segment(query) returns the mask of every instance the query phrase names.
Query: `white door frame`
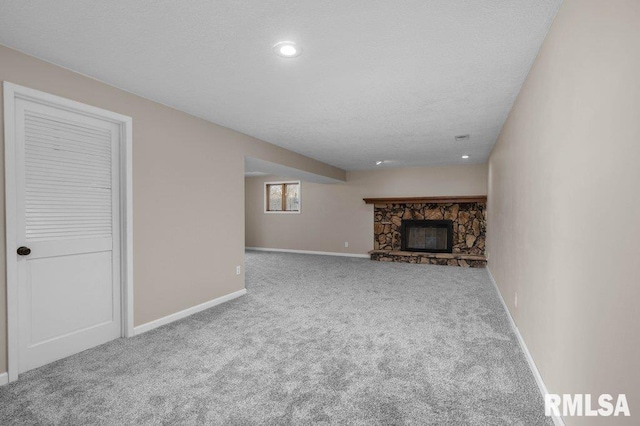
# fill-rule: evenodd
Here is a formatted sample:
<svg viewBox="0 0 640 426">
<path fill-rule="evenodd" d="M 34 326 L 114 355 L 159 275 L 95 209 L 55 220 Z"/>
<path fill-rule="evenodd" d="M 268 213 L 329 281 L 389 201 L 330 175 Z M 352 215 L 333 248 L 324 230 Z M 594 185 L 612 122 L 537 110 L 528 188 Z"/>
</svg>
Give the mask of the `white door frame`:
<svg viewBox="0 0 640 426">
<path fill-rule="evenodd" d="M 8 368 L 8 382 L 17 381 L 19 372 L 18 305 L 17 257 L 17 188 L 16 179 L 15 100 L 21 99 L 115 123 L 120 126 L 120 170 L 121 262 L 121 291 L 122 337 L 134 337 L 133 322 L 133 245 L 132 170 L 132 118 L 109 111 L 4 81 L 3 85 L 4 97 L 5 189 L 6 235 L 6 257 Z"/>
</svg>

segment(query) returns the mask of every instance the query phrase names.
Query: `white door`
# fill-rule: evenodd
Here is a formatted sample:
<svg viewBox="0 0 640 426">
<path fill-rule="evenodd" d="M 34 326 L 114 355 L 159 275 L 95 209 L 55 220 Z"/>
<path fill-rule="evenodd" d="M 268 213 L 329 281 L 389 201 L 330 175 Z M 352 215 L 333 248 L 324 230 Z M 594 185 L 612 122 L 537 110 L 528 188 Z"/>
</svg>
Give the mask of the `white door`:
<svg viewBox="0 0 640 426">
<path fill-rule="evenodd" d="M 106 342 L 121 336 L 121 303 L 119 163 L 120 130 L 116 123 L 22 99 L 15 99 L 15 152 L 17 267 L 19 372 L 26 371 Z"/>
</svg>

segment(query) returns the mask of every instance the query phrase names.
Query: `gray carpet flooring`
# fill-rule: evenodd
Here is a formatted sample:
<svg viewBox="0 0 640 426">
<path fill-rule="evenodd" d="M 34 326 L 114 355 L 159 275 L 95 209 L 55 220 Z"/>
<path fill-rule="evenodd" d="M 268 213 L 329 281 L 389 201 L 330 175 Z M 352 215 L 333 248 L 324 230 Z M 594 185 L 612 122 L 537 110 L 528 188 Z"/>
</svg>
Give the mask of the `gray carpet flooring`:
<svg viewBox="0 0 640 426">
<path fill-rule="evenodd" d="M 544 415 L 543 402 L 498 298 L 485 270 L 440 266 L 384 263 L 361 259 L 289 254 L 247 252 L 246 266 L 248 295 L 131 339 L 120 339 L 21 375 L 20 381 L 0 388 L 0 424 L 12 424 L 165 424 L 169 425 L 210 424 L 314 424 L 395 425 L 408 424 L 459 425 L 552 425 Z"/>
</svg>

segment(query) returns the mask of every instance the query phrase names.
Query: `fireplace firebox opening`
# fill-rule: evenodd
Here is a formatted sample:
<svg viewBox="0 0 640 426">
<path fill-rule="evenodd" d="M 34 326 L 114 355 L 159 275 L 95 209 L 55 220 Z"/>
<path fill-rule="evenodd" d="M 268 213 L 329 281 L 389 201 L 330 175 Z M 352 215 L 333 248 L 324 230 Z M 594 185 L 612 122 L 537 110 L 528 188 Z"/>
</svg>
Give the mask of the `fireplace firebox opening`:
<svg viewBox="0 0 640 426">
<path fill-rule="evenodd" d="M 449 220 L 402 220 L 401 225 L 401 250 L 406 251 L 441 253 L 452 253 L 453 247 L 453 221 Z"/>
</svg>

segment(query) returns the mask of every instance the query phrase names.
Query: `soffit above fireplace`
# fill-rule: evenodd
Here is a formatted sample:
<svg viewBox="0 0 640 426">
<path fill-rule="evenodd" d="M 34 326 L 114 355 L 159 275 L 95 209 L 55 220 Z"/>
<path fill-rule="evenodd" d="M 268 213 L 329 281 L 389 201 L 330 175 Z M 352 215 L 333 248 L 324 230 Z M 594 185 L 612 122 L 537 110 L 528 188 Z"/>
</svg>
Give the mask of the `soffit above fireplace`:
<svg viewBox="0 0 640 426">
<path fill-rule="evenodd" d="M 438 197 L 394 197 L 372 198 L 363 198 L 366 204 L 403 204 L 436 203 L 486 203 L 487 199 L 487 196 L 442 196 Z"/>
</svg>

